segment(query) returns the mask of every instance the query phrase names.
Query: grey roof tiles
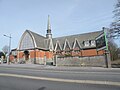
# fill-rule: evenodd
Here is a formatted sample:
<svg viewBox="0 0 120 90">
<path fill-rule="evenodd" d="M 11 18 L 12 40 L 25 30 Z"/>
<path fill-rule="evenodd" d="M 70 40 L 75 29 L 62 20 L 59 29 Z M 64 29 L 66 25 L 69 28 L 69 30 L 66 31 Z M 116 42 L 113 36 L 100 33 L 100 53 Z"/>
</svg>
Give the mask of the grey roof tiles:
<svg viewBox="0 0 120 90">
<path fill-rule="evenodd" d="M 81 48 L 88 48 L 92 47 L 93 46 L 85 47 L 84 47 L 83 42 L 83 41 L 92 40 L 96 40 L 94 39 L 102 33 L 102 31 L 95 31 L 97 32 L 93 32 L 81 34 L 71 35 L 60 37 L 52 38 L 52 40 L 54 48 L 55 48 L 56 43 L 58 40 L 63 50 L 66 39 L 69 43 L 71 48 L 73 48 L 73 47 L 75 40 L 76 39 L 77 39 L 79 44 Z M 34 38 L 36 43 L 36 47 L 38 47 L 42 49 L 49 49 L 50 41 L 50 40 L 43 36 L 29 30 L 28 29 L 29 34 L 30 32 Z"/>
</svg>

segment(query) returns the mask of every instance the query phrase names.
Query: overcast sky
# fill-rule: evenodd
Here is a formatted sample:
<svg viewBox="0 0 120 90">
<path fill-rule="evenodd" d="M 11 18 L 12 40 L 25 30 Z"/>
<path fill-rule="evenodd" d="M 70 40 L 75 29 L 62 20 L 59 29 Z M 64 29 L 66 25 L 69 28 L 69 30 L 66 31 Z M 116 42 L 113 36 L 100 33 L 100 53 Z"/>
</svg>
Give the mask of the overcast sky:
<svg viewBox="0 0 120 90">
<path fill-rule="evenodd" d="M 114 10 L 114 6 L 116 2 L 116 0 L 0 0 L 0 50 L 2 49 L 4 45 L 8 45 L 9 41 L 8 43 L 9 39 L 8 38 L 3 36 L 4 34 L 8 35 L 11 34 L 12 36 L 12 48 L 16 48 L 17 47 L 21 36 L 24 32 L 27 29 L 45 36 L 47 27 L 47 24 L 48 14 L 50 15 L 50 19 L 53 37 L 64 36 L 68 35 L 85 33 L 90 32 L 97 31 L 101 30 L 102 27 L 109 27 L 110 24 L 113 20 L 113 15 L 112 11 Z"/>
</svg>

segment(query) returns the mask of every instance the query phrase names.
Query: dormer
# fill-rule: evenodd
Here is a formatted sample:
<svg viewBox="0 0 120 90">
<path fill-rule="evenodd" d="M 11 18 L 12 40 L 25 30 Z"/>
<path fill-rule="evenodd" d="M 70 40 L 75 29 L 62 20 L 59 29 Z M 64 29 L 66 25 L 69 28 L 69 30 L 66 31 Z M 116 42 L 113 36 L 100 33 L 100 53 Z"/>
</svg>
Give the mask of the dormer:
<svg viewBox="0 0 120 90">
<path fill-rule="evenodd" d="M 84 47 L 89 47 L 90 45 L 90 41 L 88 40 L 84 41 L 83 42 Z"/>
<path fill-rule="evenodd" d="M 96 46 L 95 40 L 91 40 L 90 44 L 92 45 L 90 46 Z"/>
<path fill-rule="evenodd" d="M 65 41 L 63 50 L 68 51 L 72 50 L 71 49 L 70 45 L 68 40 L 66 39 Z"/>
<path fill-rule="evenodd" d="M 73 50 L 80 50 L 81 48 L 81 47 L 77 38 L 76 37 L 73 45 Z"/>
<path fill-rule="evenodd" d="M 59 41 L 56 41 L 55 47 L 55 51 L 61 51 L 62 49 Z"/>
</svg>

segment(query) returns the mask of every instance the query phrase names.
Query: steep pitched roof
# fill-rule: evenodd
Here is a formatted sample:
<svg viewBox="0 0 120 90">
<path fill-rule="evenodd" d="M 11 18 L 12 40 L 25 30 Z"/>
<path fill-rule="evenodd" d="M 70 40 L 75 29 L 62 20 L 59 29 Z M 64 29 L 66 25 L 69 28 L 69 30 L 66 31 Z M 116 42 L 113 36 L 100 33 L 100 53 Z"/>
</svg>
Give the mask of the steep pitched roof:
<svg viewBox="0 0 120 90">
<path fill-rule="evenodd" d="M 97 32 L 93 32 L 81 34 L 72 35 L 60 37 L 54 38 L 52 40 L 53 46 L 55 47 L 57 42 L 59 42 L 60 45 L 63 50 L 65 44 L 65 40 L 67 40 L 71 48 L 72 49 L 74 45 L 76 39 L 81 48 L 84 48 L 84 47 L 83 45 L 83 41 L 92 40 L 96 40 L 94 39 L 102 33 L 102 31 L 95 31 Z M 35 46 L 35 48 L 46 49 L 44 50 L 49 50 L 51 43 L 50 45 L 51 41 L 51 40 L 46 38 L 46 37 L 43 36 L 29 30 L 26 30 L 25 33 L 29 33 L 31 36 L 34 42 Z M 86 48 L 90 48 L 89 47 L 85 47 Z"/>
<path fill-rule="evenodd" d="M 47 49 L 45 47 L 45 39 L 47 39 L 43 36 L 29 30 L 25 30 L 30 33 L 34 39 L 36 44 L 36 47 L 43 49 Z"/>
<path fill-rule="evenodd" d="M 60 42 L 62 49 L 64 47 L 64 43 L 66 39 L 69 41 L 71 47 L 72 47 L 75 40 L 75 37 L 83 48 L 83 41 L 91 40 L 95 40 L 95 39 L 98 35 L 102 33 L 102 31 L 95 31 L 97 32 L 93 32 L 81 34 L 72 35 L 60 37 L 54 38 L 53 39 L 54 46 L 57 40 Z"/>
</svg>

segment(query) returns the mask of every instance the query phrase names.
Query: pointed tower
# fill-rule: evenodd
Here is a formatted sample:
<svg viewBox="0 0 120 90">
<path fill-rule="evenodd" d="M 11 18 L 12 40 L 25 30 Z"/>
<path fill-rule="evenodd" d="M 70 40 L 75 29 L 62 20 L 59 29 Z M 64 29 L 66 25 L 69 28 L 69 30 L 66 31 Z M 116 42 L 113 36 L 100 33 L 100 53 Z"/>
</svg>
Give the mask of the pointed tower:
<svg viewBox="0 0 120 90">
<path fill-rule="evenodd" d="M 48 14 L 48 18 L 47 31 L 46 38 L 48 39 L 52 39 L 51 29 L 50 22 L 50 16 Z"/>
</svg>

